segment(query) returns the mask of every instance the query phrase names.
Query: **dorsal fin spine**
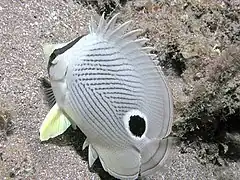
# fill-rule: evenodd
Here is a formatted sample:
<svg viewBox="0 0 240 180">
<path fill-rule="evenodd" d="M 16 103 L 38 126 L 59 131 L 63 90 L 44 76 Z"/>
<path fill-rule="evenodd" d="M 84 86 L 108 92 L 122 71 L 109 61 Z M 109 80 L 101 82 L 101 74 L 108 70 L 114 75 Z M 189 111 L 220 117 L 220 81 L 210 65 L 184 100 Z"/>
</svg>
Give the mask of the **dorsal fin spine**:
<svg viewBox="0 0 240 180">
<path fill-rule="evenodd" d="M 131 22 L 132 21 L 128 21 L 124 23 L 119 26 L 109 34 L 107 38 L 109 39 L 118 37 L 122 37 L 121 36 L 127 29 Z"/>
<path fill-rule="evenodd" d="M 136 29 L 134 30 L 133 30 L 129 32 L 128 32 L 121 37 L 124 39 L 132 39 L 132 40 L 136 39 L 138 34 L 143 31 L 141 30 L 143 29 Z"/>
<path fill-rule="evenodd" d="M 105 19 L 104 18 L 105 14 L 103 11 L 103 13 L 99 21 L 99 22 L 96 33 L 98 34 L 102 34 L 103 33 L 103 29 L 106 23 L 105 24 Z"/>
<path fill-rule="evenodd" d="M 118 13 L 114 15 L 109 21 L 103 31 L 103 35 L 106 35 L 106 33 L 112 30 L 112 27 L 113 29 L 116 23 L 117 17 L 118 17 L 120 13 Z"/>
</svg>

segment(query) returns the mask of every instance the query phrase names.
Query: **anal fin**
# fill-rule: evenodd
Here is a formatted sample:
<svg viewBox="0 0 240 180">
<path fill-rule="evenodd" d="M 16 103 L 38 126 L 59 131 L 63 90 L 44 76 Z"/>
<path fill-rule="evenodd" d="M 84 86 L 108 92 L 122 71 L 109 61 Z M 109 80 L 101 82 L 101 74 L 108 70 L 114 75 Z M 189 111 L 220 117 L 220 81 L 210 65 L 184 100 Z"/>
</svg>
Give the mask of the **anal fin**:
<svg viewBox="0 0 240 180">
<path fill-rule="evenodd" d="M 93 167 L 92 166 L 98 157 L 98 155 L 96 151 L 91 144 L 89 144 L 88 155 L 88 157 L 89 167 Z"/>
<path fill-rule="evenodd" d="M 89 143 L 87 139 L 86 139 L 83 144 L 82 149 L 83 151 L 88 145 L 89 147 Z"/>
</svg>

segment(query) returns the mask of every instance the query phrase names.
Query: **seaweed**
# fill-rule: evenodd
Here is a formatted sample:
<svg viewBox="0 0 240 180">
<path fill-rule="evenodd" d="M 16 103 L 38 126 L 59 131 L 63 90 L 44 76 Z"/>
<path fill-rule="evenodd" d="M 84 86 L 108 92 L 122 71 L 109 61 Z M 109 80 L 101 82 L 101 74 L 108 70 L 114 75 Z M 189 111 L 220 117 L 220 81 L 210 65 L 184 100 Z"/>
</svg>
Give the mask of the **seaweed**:
<svg viewBox="0 0 240 180">
<path fill-rule="evenodd" d="M 234 47 L 230 47 L 223 52 L 222 56 L 211 61 L 209 59 L 206 64 L 204 59 L 202 62 L 202 73 L 205 74 L 205 77 L 195 82 L 192 92 L 192 99 L 188 104 L 187 108 L 181 109 L 181 116 L 180 121 L 176 122 L 174 128 L 175 132 L 177 132 L 180 137 L 188 142 L 199 141 L 209 143 L 214 143 L 219 145 L 217 151 L 220 156 L 234 160 L 239 160 L 240 144 L 239 133 L 240 135 L 240 75 L 239 71 L 240 67 L 240 48 L 236 46 Z M 228 147 L 226 151 L 220 150 L 224 148 Z"/>
</svg>

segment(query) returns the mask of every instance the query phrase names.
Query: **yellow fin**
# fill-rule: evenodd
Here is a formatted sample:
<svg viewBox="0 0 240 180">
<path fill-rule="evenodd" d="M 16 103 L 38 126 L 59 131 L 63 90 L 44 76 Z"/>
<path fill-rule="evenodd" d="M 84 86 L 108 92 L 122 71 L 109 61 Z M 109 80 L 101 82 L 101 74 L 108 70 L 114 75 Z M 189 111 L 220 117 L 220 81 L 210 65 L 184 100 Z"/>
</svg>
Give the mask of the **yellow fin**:
<svg viewBox="0 0 240 180">
<path fill-rule="evenodd" d="M 71 124 L 69 120 L 67 119 L 59 108 L 57 104 L 55 104 L 51 109 L 44 120 L 40 128 L 40 139 L 41 141 L 45 141 L 49 139 L 49 138 L 53 138 L 65 132 L 67 129 Z"/>
</svg>

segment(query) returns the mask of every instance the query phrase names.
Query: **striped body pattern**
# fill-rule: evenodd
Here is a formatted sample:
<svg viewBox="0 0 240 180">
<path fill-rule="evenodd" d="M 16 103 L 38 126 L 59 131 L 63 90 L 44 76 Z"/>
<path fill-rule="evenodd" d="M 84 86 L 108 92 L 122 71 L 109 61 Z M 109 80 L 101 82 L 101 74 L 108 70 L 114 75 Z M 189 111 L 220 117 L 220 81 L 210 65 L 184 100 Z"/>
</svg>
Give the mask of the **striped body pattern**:
<svg viewBox="0 0 240 180">
<path fill-rule="evenodd" d="M 132 109 L 139 109 L 142 103 L 143 91 L 143 84 L 141 84 L 139 75 L 135 71 L 133 66 L 129 63 L 127 61 L 116 48 L 110 46 L 106 43 L 103 42 L 90 45 L 90 48 L 86 47 L 86 55 L 81 58 L 83 59 L 78 59 L 79 64 L 75 64 L 73 68 L 72 81 L 70 86 L 72 97 L 71 102 L 76 102 L 72 104 L 77 110 L 80 103 L 82 111 L 80 114 L 84 115 L 83 119 L 91 122 L 97 134 L 102 134 L 103 139 L 108 139 L 121 146 L 125 144 L 122 142 L 128 140 L 132 143 L 125 129 L 122 119 L 127 112 Z M 78 99 L 74 99 L 75 97 L 79 97 Z M 85 49 L 81 50 L 85 52 Z"/>
<path fill-rule="evenodd" d="M 148 40 L 136 38 L 140 30 L 127 31 L 130 21 L 124 23 L 116 27 L 116 21 L 118 14 L 109 20 L 105 20 L 104 15 L 100 18 L 92 18 L 89 28 L 91 33 L 68 43 L 64 43 L 57 46 L 50 56 L 48 65 L 50 81 L 56 101 L 59 107 L 83 132 L 87 138 L 83 147 L 89 147 L 89 165 L 91 166 L 98 157 L 104 169 L 116 178 L 125 179 L 135 179 L 140 175 L 145 176 L 153 173 L 158 170 L 166 158 L 170 145 L 170 141 L 167 137 L 171 131 L 172 121 L 172 101 L 170 91 L 165 81 L 161 70 L 153 61 L 149 52 L 152 48 L 141 46 Z"/>
</svg>

